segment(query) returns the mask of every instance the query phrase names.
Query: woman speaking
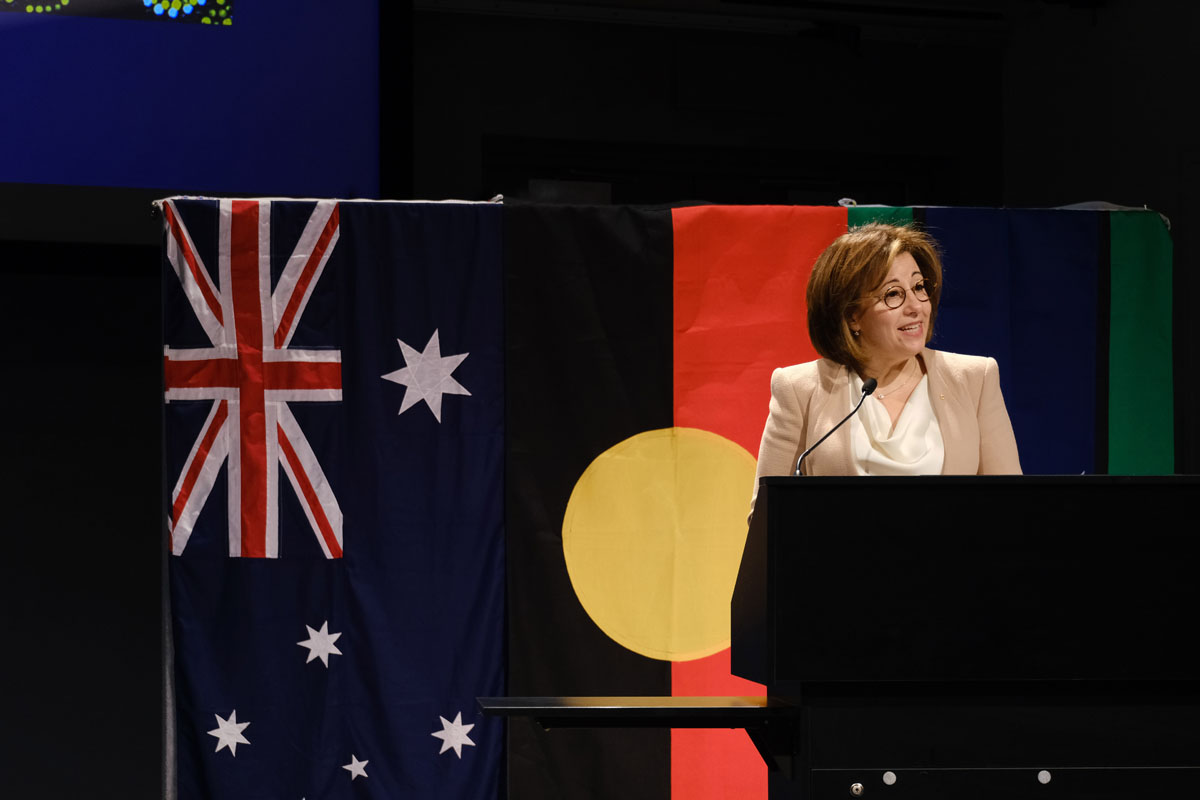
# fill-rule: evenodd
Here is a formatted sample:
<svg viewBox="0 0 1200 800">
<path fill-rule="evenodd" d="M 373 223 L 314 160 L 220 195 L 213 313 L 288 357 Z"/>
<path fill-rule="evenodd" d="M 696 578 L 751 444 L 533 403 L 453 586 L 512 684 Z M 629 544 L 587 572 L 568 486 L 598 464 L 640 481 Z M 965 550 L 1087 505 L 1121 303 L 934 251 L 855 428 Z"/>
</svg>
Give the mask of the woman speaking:
<svg viewBox="0 0 1200 800">
<path fill-rule="evenodd" d="M 803 475 L 838 475 L 1020 474 L 1020 467 L 1014 434 L 1000 389 L 995 359 L 939 352 L 925 347 L 932 335 L 941 289 L 942 267 L 934 240 L 913 228 L 874 223 L 854 229 L 835 240 L 816 260 L 807 288 L 808 325 L 811 342 L 823 359 L 774 370 L 769 415 L 761 440 L 756 479 L 761 476 L 792 475 L 800 456 L 851 412 L 862 397 L 865 382 L 877 382 L 858 413 L 803 460 Z"/>
</svg>

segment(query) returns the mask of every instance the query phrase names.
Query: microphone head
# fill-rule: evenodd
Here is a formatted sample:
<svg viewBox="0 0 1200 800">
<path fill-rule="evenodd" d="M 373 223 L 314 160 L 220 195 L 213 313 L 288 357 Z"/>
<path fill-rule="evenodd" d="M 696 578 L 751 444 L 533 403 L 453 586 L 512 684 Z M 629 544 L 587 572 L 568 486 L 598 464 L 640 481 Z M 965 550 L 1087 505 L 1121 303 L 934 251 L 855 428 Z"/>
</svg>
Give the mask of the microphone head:
<svg viewBox="0 0 1200 800">
<path fill-rule="evenodd" d="M 862 392 L 864 396 L 870 395 L 876 390 L 878 383 L 875 378 L 868 378 L 863 382 Z"/>
</svg>

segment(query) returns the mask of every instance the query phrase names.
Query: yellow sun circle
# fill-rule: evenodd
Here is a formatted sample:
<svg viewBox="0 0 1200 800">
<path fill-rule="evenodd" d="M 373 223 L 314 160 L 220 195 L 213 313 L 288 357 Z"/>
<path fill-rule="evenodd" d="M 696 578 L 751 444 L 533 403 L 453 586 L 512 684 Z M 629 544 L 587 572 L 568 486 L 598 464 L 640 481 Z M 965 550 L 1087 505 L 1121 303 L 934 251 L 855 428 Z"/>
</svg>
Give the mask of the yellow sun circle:
<svg viewBox="0 0 1200 800">
<path fill-rule="evenodd" d="M 604 452 L 588 466 L 571 493 L 563 523 L 563 546 L 567 569 L 577 597 L 592 619 L 613 641 L 650 658 L 679 661 L 701 658 L 727 648 L 730 640 L 730 602 L 746 534 L 746 518 L 756 461 L 744 448 L 714 433 L 692 428 L 677 427 L 639 433 Z"/>
</svg>

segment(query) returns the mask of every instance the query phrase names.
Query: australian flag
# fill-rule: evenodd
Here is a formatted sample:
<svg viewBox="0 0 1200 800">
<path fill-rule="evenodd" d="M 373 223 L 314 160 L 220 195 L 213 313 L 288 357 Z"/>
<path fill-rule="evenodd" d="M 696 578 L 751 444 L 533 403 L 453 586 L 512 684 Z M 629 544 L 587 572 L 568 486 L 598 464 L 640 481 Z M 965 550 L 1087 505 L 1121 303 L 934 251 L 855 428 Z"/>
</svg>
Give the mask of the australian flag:
<svg viewBox="0 0 1200 800">
<path fill-rule="evenodd" d="M 164 221 L 164 430 L 171 617 L 173 633 L 177 786 L 179 798 L 495 798 L 502 791 L 503 726 L 477 711 L 475 697 L 504 695 L 503 369 L 499 208 L 485 205 L 176 199 L 161 202 Z"/>
</svg>

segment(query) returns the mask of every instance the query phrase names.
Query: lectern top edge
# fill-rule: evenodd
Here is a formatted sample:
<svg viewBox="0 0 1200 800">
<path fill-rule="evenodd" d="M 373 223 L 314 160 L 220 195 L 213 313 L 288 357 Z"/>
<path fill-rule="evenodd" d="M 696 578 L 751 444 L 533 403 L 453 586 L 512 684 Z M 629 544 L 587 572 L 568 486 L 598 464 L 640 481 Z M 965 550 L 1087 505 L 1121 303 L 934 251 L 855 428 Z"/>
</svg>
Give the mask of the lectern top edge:
<svg viewBox="0 0 1200 800">
<path fill-rule="evenodd" d="M 928 476 L 871 476 L 867 477 L 825 476 L 765 476 L 759 479 L 760 485 L 779 486 L 905 485 L 924 484 L 942 486 L 991 484 L 996 485 L 1045 486 L 1098 485 L 1164 485 L 1195 486 L 1200 485 L 1200 475 L 991 475 L 981 476 L 959 475 L 934 475 Z"/>
</svg>

